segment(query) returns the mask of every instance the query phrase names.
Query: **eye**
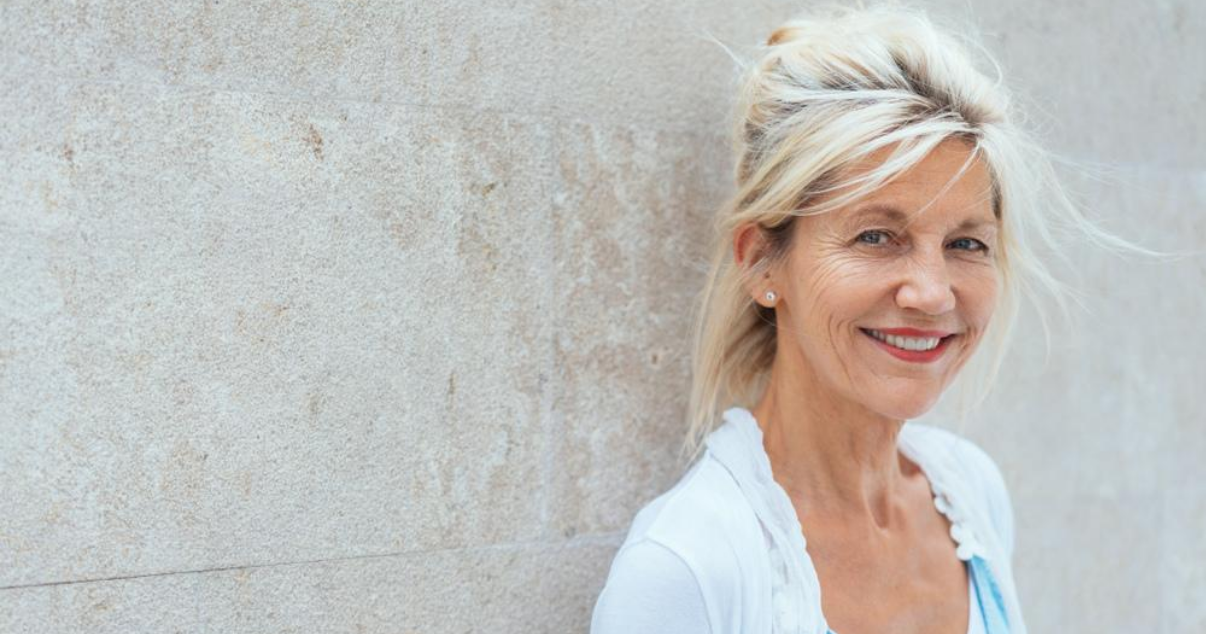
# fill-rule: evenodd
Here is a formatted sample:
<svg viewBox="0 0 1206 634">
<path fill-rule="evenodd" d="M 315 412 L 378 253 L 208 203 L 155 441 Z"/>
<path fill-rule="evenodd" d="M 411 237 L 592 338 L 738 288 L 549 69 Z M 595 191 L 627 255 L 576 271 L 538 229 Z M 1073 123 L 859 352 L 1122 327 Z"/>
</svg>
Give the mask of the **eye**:
<svg viewBox="0 0 1206 634">
<path fill-rule="evenodd" d="M 971 251 L 978 251 L 987 253 L 989 249 L 984 243 L 979 240 L 972 238 L 960 238 L 952 242 L 951 245 L 959 248 Z"/>
<path fill-rule="evenodd" d="M 869 230 L 861 233 L 857 236 L 856 241 L 872 245 L 883 245 L 891 238 L 890 234 L 881 230 Z"/>
</svg>

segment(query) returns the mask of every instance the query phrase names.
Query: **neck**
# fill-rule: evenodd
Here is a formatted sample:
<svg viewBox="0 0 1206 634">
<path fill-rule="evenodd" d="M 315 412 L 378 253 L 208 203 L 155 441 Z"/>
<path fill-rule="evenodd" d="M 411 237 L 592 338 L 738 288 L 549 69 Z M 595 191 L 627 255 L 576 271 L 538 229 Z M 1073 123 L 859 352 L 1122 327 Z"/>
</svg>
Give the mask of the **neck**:
<svg viewBox="0 0 1206 634">
<path fill-rule="evenodd" d="M 887 529 L 897 524 L 907 477 L 915 472 L 915 466 L 898 453 L 897 439 L 904 422 L 880 415 L 822 388 L 807 372 L 789 372 L 779 364 L 781 356 L 776 359 L 769 385 L 762 399 L 752 412 L 763 432 L 763 442 L 776 480 L 788 493 L 802 522 L 808 517 L 826 523 L 859 524 Z"/>
</svg>

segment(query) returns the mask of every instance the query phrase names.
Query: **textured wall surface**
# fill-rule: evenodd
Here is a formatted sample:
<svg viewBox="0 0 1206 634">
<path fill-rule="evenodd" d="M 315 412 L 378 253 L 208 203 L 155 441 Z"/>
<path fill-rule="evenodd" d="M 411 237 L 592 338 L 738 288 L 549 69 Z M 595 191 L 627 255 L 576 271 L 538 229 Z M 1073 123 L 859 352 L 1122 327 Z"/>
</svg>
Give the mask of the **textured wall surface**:
<svg viewBox="0 0 1206 634">
<path fill-rule="evenodd" d="M 733 64 L 705 33 L 745 50 L 801 5 L 788 2 L 422 2 L 316 0 L 308 2 L 56 2 L 8 0 L 0 4 L 0 613 L 0 632 L 585 632 L 596 595 L 634 511 L 680 476 L 674 463 L 687 384 L 687 314 L 702 279 L 708 219 L 730 184 L 725 115 L 733 86 Z M 1019 523 L 1017 579 L 1033 632 L 1206 632 L 1206 426 L 1202 394 L 1206 269 L 1201 258 L 1170 263 L 1125 262 L 1072 245 L 1091 316 L 1057 339 L 1045 368 L 1038 327 L 1026 324 L 998 395 L 966 431 L 999 460 L 1011 488 Z M 1206 5 L 1194 1 L 949 2 L 933 9 L 973 13 L 1058 152 L 1118 167 L 1116 180 L 1076 183 L 1095 217 L 1150 246 L 1185 249 L 1206 241 Z"/>
</svg>

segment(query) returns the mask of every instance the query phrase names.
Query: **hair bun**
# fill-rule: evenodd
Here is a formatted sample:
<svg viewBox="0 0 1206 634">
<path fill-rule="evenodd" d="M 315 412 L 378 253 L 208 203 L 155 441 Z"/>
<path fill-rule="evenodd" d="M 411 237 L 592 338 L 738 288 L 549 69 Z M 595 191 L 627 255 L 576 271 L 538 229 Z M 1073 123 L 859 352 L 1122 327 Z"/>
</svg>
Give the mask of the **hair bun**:
<svg viewBox="0 0 1206 634">
<path fill-rule="evenodd" d="M 798 34 L 796 29 L 788 25 L 776 28 L 769 36 L 766 42 L 766 46 L 774 46 L 796 38 Z"/>
</svg>

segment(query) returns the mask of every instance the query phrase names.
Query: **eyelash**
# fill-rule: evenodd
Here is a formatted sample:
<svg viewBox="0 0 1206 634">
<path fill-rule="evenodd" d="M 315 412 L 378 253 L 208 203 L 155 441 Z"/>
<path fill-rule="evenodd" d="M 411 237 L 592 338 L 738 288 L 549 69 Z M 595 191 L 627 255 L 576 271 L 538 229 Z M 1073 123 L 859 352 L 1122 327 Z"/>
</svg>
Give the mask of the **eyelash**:
<svg viewBox="0 0 1206 634">
<path fill-rule="evenodd" d="M 957 243 L 966 240 L 974 242 L 978 245 L 975 249 L 966 249 L 970 251 L 987 253 L 989 250 L 988 246 L 978 239 L 964 237 L 966 238 L 959 238 L 953 241 Z M 880 234 L 891 238 L 891 234 L 889 232 L 882 230 L 868 230 L 861 233 L 856 237 L 856 241 L 862 242 L 862 237 L 871 234 Z M 872 246 L 880 246 L 878 244 L 863 242 Z"/>
</svg>

